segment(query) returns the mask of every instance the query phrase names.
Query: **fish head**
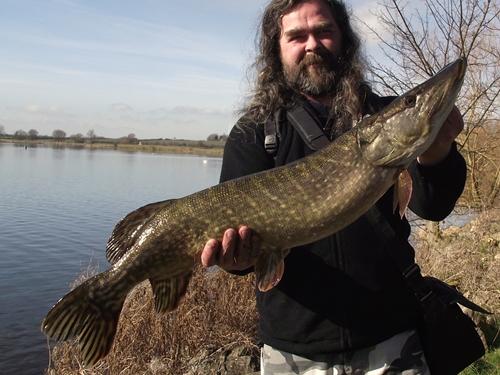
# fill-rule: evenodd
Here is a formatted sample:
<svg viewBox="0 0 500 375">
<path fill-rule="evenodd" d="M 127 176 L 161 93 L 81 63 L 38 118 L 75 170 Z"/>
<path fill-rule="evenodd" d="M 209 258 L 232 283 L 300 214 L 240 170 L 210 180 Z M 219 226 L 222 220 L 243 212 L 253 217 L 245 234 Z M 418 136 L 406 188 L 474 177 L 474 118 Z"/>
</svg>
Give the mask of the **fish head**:
<svg viewBox="0 0 500 375">
<path fill-rule="evenodd" d="M 358 145 L 363 157 L 372 165 L 405 168 L 431 145 L 452 109 L 455 103 L 464 80 L 467 63 L 465 58 L 460 58 L 441 70 L 434 76 L 400 96 L 382 110 L 359 123 L 357 133 Z"/>
</svg>

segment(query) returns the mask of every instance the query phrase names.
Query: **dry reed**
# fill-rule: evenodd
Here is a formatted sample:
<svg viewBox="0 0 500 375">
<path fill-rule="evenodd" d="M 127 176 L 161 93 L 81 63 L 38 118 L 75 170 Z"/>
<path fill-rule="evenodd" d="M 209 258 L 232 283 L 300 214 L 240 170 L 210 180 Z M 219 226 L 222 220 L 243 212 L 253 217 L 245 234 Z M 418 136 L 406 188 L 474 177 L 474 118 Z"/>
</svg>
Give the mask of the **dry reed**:
<svg viewBox="0 0 500 375">
<path fill-rule="evenodd" d="M 258 317 L 255 305 L 254 279 L 252 275 L 241 277 L 231 275 L 223 271 L 215 269 L 206 270 L 197 266 L 186 295 L 177 310 L 163 317 L 157 317 L 154 312 L 152 295 L 149 283 L 145 282 L 133 289 L 125 303 L 120 320 L 113 348 L 107 357 L 92 368 L 85 368 L 82 363 L 77 344 L 70 341 L 59 343 L 52 350 L 52 364 L 47 373 L 52 375 L 67 374 L 83 374 L 87 375 L 102 374 L 114 375 L 123 374 L 158 374 L 178 375 L 185 374 L 193 363 L 192 359 L 204 351 L 216 355 L 230 350 L 235 347 L 244 347 L 248 355 L 258 356 L 258 350 L 256 346 Z"/>
<path fill-rule="evenodd" d="M 451 227 L 439 231 L 437 238 L 435 231 L 423 229 L 415 234 L 416 240 L 415 246 L 417 263 L 421 266 L 423 273 L 436 277 L 456 287 L 463 294 L 472 301 L 493 313 L 493 315 L 485 315 L 466 310 L 480 327 L 483 340 L 487 346 L 496 347 L 500 346 L 500 336 L 499 332 L 500 322 L 500 291 L 498 282 L 500 275 L 500 210 L 495 209 L 483 212 L 461 228 Z"/>
</svg>

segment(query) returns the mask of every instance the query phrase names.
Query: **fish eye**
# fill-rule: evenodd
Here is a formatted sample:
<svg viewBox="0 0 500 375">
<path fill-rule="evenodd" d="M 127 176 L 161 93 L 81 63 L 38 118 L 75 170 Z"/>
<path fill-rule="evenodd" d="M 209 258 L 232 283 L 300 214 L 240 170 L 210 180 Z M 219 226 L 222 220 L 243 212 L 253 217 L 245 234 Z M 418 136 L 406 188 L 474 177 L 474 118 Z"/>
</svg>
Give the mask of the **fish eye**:
<svg viewBox="0 0 500 375">
<path fill-rule="evenodd" d="M 405 96 L 404 103 L 407 108 L 414 107 L 416 104 L 416 96 L 410 95 L 406 97 Z"/>
</svg>

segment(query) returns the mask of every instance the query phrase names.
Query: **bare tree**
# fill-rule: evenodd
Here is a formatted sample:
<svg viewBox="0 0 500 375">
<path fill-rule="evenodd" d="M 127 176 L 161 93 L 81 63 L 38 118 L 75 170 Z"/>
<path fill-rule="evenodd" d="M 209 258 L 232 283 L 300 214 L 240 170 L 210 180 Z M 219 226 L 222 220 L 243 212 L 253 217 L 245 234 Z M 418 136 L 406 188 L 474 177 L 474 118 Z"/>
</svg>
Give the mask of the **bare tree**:
<svg viewBox="0 0 500 375">
<path fill-rule="evenodd" d="M 56 141 L 61 141 L 66 138 L 66 132 L 62 131 L 64 130 L 57 129 L 53 131 L 52 136 Z"/>
<path fill-rule="evenodd" d="M 94 143 L 95 139 L 97 136 L 94 130 L 92 129 L 87 132 L 87 136 L 88 140 L 91 145 Z"/>
<path fill-rule="evenodd" d="M 1 125 L 0 123 L 0 136 L 4 136 L 6 133 L 5 134 L 5 129 L 4 125 Z"/>
<path fill-rule="evenodd" d="M 14 133 L 13 137 L 14 139 L 19 140 L 23 140 L 27 139 L 28 135 L 24 130 L 18 130 Z"/>
<path fill-rule="evenodd" d="M 33 140 L 32 141 L 37 139 L 38 135 L 39 134 L 37 130 L 33 129 L 30 129 L 28 132 L 28 136 L 29 140 Z"/>
<path fill-rule="evenodd" d="M 131 133 L 127 136 L 121 137 L 118 141 L 117 143 L 120 144 L 136 144 L 139 142 L 134 133 Z"/>
<path fill-rule="evenodd" d="M 219 135 L 215 133 L 212 134 L 211 134 L 207 137 L 207 141 L 217 141 L 219 139 Z"/>
<path fill-rule="evenodd" d="M 443 66 L 461 56 L 468 57 L 468 72 L 457 105 L 464 116 L 465 128 L 458 140 L 459 147 L 468 164 L 468 183 L 463 197 L 468 205 L 479 207 L 490 207 L 500 195 L 500 137 L 496 126 L 499 118 L 500 90 L 500 9 L 499 0 L 447 0 L 443 1 L 425 0 L 410 3 L 413 8 L 417 4 L 421 9 L 410 8 L 409 4 L 399 0 L 382 0 L 374 14 L 381 29 L 376 30 L 365 24 L 376 36 L 380 42 L 380 46 L 385 58 L 381 61 L 371 62 L 370 71 L 376 90 L 383 94 L 400 94 L 439 71 Z"/>
<path fill-rule="evenodd" d="M 138 143 L 138 140 L 135 134 L 133 133 L 129 133 L 131 134 L 128 134 L 127 138 L 129 141 L 129 143 Z"/>
<path fill-rule="evenodd" d="M 70 136 L 70 139 L 74 141 L 72 142 L 79 143 L 83 143 L 84 141 L 84 137 L 81 133 L 77 133 Z"/>
</svg>

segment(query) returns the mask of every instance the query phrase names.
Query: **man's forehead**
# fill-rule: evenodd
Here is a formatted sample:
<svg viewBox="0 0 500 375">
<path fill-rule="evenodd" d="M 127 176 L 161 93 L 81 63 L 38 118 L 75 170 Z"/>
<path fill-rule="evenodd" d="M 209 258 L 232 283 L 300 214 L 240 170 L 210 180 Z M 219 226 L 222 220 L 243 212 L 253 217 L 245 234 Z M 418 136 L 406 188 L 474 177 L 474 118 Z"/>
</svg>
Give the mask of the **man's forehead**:
<svg viewBox="0 0 500 375">
<path fill-rule="evenodd" d="M 335 26 L 336 22 L 335 18 L 331 9 L 324 0 L 306 0 L 300 2 L 296 4 L 288 11 L 281 16 L 279 20 L 280 27 L 283 33 L 284 26 L 283 25 L 283 19 L 286 18 L 289 20 L 292 13 L 299 11 L 301 7 L 307 4 L 314 4 L 319 5 L 316 11 L 316 16 L 324 19 L 316 23 L 325 26 Z M 298 17 L 294 17 L 296 21 L 298 21 Z M 291 27 L 296 28 L 295 25 Z"/>
<path fill-rule="evenodd" d="M 306 27 L 297 26 L 297 25 L 289 27 L 285 30 L 282 24 L 281 33 L 283 35 L 287 35 L 296 34 L 305 31 L 309 30 L 313 31 L 317 31 L 334 28 L 338 28 L 335 22 L 333 21 L 322 21 L 324 22 L 319 22 L 306 28 Z"/>
</svg>

